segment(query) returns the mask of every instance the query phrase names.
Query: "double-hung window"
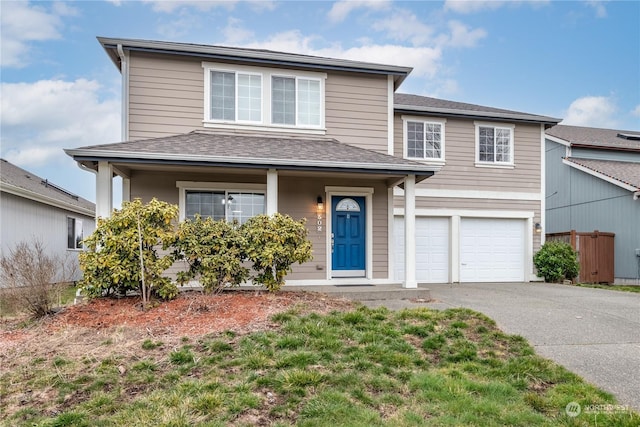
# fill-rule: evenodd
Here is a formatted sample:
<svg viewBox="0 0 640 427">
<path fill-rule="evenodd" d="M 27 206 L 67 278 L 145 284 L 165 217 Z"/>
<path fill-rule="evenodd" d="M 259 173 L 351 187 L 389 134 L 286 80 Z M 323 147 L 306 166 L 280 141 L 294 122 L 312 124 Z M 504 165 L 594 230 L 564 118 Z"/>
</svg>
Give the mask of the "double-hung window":
<svg viewBox="0 0 640 427">
<path fill-rule="evenodd" d="M 514 161 L 513 138 L 513 126 L 497 126 L 481 124 L 476 124 L 476 132 L 477 160 L 478 164 L 501 165 L 513 166 Z"/>
<path fill-rule="evenodd" d="M 67 217 L 67 249 L 78 250 L 83 249 L 83 233 L 82 220 L 70 217 Z"/>
<path fill-rule="evenodd" d="M 308 126 L 316 127 L 321 125 L 321 116 L 320 112 L 321 108 L 320 80 L 297 77 L 290 77 L 272 76 L 271 87 L 271 101 L 272 123 L 277 125 Z"/>
<path fill-rule="evenodd" d="M 427 120 L 416 118 L 411 118 L 403 117 L 404 129 L 404 136 L 405 158 L 441 163 L 445 161 L 445 140 L 444 136 L 445 130 L 445 120 Z"/>
<path fill-rule="evenodd" d="M 238 122 L 251 122 L 260 123 L 262 119 L 262 76 L 258 74 L 229 71 L 209 70 L 210 102 L 209 119 L 215 121 Z"/>
</svg>

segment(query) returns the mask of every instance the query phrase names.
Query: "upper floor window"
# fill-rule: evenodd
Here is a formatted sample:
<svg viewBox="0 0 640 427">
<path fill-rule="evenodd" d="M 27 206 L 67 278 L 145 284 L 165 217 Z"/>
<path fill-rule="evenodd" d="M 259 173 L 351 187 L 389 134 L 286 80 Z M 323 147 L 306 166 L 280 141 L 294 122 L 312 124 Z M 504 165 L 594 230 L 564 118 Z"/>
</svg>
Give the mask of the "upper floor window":
<svg viewBox="0 0 640 427">
<path fill-rule="evenodd" d="M 514 161 L 513 144 L 513 126 L 497 126 L 485 124 L 480 124 L 476 123 L 476 139 L 477 155 L 476 159 L 479 164 L 505 165 L 512 166 Z"/>
<path fill-rule="evenodd" d="M 428 161 L 442 162 L 446 159 L 444 155 L 445 143 L 444 132 L 445 120 L 431 120 L 425 121 L 424 119 L 403 117 L 404 127 L 404 153 L 406 158 L 416 159 Z"/>
<path fill-rule="evenodd" d="M 324 81 L 326 74 L 321 73 L 285 70 L 247 66 L 236 66 L 202 63 L 205 70 L 205 109 L 204 126 L 211 127 L 236 128 L 249 126 L 269 131 L 269 127 L 297 129 L 308 132 L 324 133 Z"/>
<path fill-rule="evenodd" d="M 214 120 L 229 121 L 262 122 L 262 75 L 221 71 L 211 70 L 210 73 L 210 118 Z"/>
<path fill-rule="evenodd" d="M 67 217 L 67 249 L 83 249 L 83 233 L 82 220 L 70 217 Z"/>
</svg>

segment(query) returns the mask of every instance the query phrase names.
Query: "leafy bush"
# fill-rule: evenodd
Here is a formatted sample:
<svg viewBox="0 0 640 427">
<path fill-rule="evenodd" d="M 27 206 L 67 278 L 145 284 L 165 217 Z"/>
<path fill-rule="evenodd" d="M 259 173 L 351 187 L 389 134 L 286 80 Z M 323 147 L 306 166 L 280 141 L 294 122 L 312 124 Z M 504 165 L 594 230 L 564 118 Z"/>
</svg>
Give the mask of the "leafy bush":
<svg viewBox="0 0 640 427">
<path fill-rule="evenodd" d="M 182 259 L 186 261 L 189 267 L 187 271 L 179 272 L 177 278 L 181 285 L 197 277 L 206 292 L 218 292 L 226 286 L 237 286 L 248 278 L 249 270 L 241 264 L 245 260 L 244 249 L 246 241 L 241 234 L 237 223 L 231 223 L 223 220 L 217 221 L 210 218 L 203 219 L 198 217 L 194 220 L 187 220 L 181 223 L 178 229 L 174 253 L 177 259 Z"/>
<path fill-rule="evenodd" d="M 261 215 L 250 218 L 242 227 L 241 231 L 245 237 L 247 245 L 246 249 L 247 259 L 253 263 L 252 267 L 258 274 L 252 277 L 254 283 L 263 285 L 270 291 L 279 290 L 284 284 L 284 276 L 291 271 L 291 267 L 294 262 L 302 263 L 312 259 L 312 243 L 307 239 L 308 231 L 305 225 L 306 220 L 296 221 L 287 215 L 275 214 L 271 215 Z"/>
<path fill-rule="evenodd" d="M 169 253 L 161 256 L 158 250 L 167 251 L 175 241 L 174 221 L 178 214 L 178 207 L 155 199 L 145 205 L 138 198 L 131 202 L 124 202 L 121 210 L 115 210 L 110 218 L 99 218 L 95 232 L 84 241 L 88 250 L 80 254 L 80 264 L 84 275 L 79 287 L 90 297 L 94 297 L 132 290 L 140 290 L 145 304 L 152 293 L 163 299 L 173 299 L 178 293 L 176 285 L 163 274 L 174 262 L 173 254 Z"/>
<path fill-rule="evenodd" d="M 52 312 L 56 299 L 60 296 L 61 292 L 71 281 L 77 269 L 73 258 L 47 254 L 44 244 L 38 240 L 31 242 L 20 242 L 7 254 L 3 254 L 0 258 L 0 292 L 3 302 L 0 306 L 10 310 L 20 311 L 24 310 L 34 317 L 42 317 Z"/>
<path fill-rule="evenodd" d="M 544 277 L 546 282 L 558 282 L 566 279 L 570 280 L 574 278 L 578 275 L 580 267 L 576 253 L 573 249 L 570 244 L 557 241 L 549 241 L 544 244 L 534 257 L 534 264 L 540 277 Z"/>
</svg>

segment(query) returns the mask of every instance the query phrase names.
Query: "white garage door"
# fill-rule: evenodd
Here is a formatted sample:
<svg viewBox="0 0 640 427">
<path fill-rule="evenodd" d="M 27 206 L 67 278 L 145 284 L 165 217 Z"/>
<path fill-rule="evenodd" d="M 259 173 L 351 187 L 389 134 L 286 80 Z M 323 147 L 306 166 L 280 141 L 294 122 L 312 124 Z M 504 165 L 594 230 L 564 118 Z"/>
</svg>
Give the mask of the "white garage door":
<svg viewBox="0 0 640 427">
<path fill-rule="evenodd" d="M 461 218 L 460 235 L 460 282 L 501 282 L 524 281 L 525 221 L 517 219 L 509 219 Z"/>
<path fill-rule="evenodd" d="M 449 283 L 449 218 L 436 218 L 416 217 L 416 278 L 418 282 L 427 283 Z M 395 274 L 396 280 L 404 280 L 404 217 L 396 217 L 394 221 L 395 256 Z"/>
</svg>

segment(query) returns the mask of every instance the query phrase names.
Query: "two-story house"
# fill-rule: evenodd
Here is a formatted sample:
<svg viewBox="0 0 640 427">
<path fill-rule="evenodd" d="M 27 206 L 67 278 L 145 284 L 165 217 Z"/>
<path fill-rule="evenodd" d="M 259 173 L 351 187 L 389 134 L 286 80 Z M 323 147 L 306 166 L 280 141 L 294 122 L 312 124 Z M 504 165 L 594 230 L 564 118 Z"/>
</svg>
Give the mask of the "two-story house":
<svg viewBox="0 0 640 427">
<path fill-rule="evenodd" d="M 544 213 L 544 129 L 559 119 L 395 93 L 412 68 L 260 50 L 140 40 L 99 38 L 100 42 L 122 74 L 123 142 L 65 150 L 82 166 L 96 172 L 97 216 L 108 216 L 112 209 L 112 184 L 114 175 L 122 176 L 124 201 L 138 197 L 145 201 L 155 197 L 179 205 L 181 219 L 199 215 L 242 222 L 255 214 L 279 212 L 306 219 L 315 259 L 294 269 L 288 284 L 376 284 L 401 282 L 407 287 L 416 287 L 418 282 L 501 281 L 527 281 L 534 278 L 531 257 L 541 240 L 540 227 Z"/>
<path fill-rule="evenodd" d="M 570 231 L 589 232 L 596 230 L 614 233 L 614 279 L 616 283 L 640 284 L 640 131 L 630 131 L 576 126 L 558 125 L 546 130 L 547 205 L 547 233 L 557 233 Z"/>
</svg>

